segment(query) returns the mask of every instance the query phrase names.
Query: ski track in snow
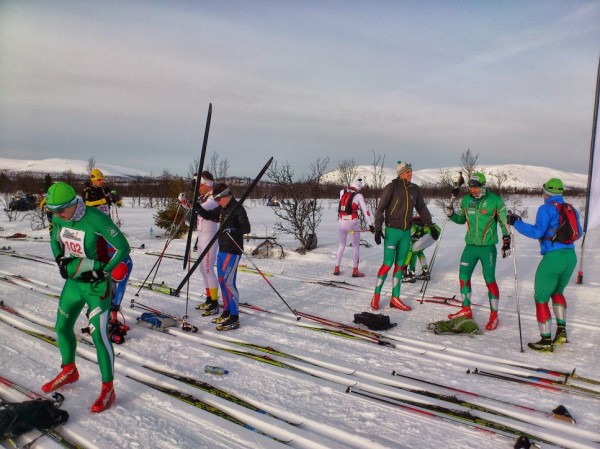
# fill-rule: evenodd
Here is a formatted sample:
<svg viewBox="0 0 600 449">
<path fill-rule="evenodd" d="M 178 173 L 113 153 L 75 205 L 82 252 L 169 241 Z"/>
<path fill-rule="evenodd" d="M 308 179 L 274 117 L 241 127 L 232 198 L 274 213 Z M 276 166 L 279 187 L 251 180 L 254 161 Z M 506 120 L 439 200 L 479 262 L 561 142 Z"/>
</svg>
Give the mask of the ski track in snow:
<svg viewBox="0 0 600 449">
<path fill-rule="evenodd" d="M 118 400 L 110 410 L 97 415 L 88 410 L 100 390 L 98 365 L 78 357 L 81 380 L 62 389 L 70 419 L 59 431 L 87 448 L 170 448 L 347 447 L 354 437 L 353 447 L 436 448 L 442 440 L 447 448 L 512 448 L 512 440 L 348 394 L 341 384 L 243 357 L 204 344 L 221 337 L 231 337 L 380 377 L 382 382 L 400 381 L 391 371 L 548 412 L 563 403 L 577 421 L 576 427 L 595 433 L 600 427 L 599 398 L 551 391 L 465 373 L 467 369 L 481 368 L 477 354 L 562 371 L 577 369 L 577 374 L 599 379 L 600 318 L 597 311 L 600 274 L 599 257 L 589 250 L 600 244 L 600 230 L 587 234 L 583 285 L 575 285 L 575 275 L 567 289 L 569 344 L 557 348 L 553 354 L 538 354 L 526 348 L 526 343 L 539 339 L 532 294 L 535 270 L 540 259 L 538 243 L 516 234 L 519 300 L 524 353 L 520 349 L 512 258 L 498 258 L 496 272 L 501 295 L 499 329 L 476 337 L 433 335 L 425 330 L 427 323 L 445 318 L 457 308 L 439 304 L 417 302 L 422 282 L 402 285 L 402 296 L 414 309 L 408 313 L 387 308 L 392 276 L 386 280 L 383 312 L 399 325 L 382 334 L 473 353 L 472 366 L 404 350 L 398 340 L 396 349 L 318 332 L 257 313 L 242 313 L 240 330 L 218 334 L 210 320 L 195 309 L 204 290 L 200 274 L 194 272 L 189 289 L 194 297 L 186 301 L 184 288 L 179 299 L 144 289 L 135 297 L 138 288 L 130 285 L 122 305 L 130 330 L 123 346 L 117 346 L 115 385 Z M 295 309 L 351 325 L 354 312 L 367 311 L 382 256 L 382 248 L 374 245 L 371 233 L 362 237 L 374 246 L 361 249 L 361 270 L 368 276 L 360 279 L 351 278 L 351 248 L 346 248 L 339 278 L 331 275 L 337 243 L 336 203 L 329 202 L 318 230 L 319 248 L 302 257 L 292 250 L 299 245 L 286 235 L 276 236 L 286 251 L 286 259 L 252 259 L 287 302 Z M 306 424 L 297 426 L 239 407 L 242 412 L 299 436 L 286 445 L 126 378 L 123 371 L 142 367 L 127 357 L 127 352 L 199 380 L 306 420 Z M 59 349 L 17 330 L 0 320 L 1 375 L 36 391 L 60 369 Z M 34 290 L 0 281 L 0 300 L 42 323 L 53 325 L 58 300 L 40 292 L 57 293 L 63 285 L 56 266 L 0 255 L 0 275 L 19 274 L 37 282 Z M 164 241 L 153 222 L 154 209 L 124 207 L 118 211 L 132 248 L 145 244 L 145 250 L 132 251 L 134 267 L 132 278 L 143 280 L 157 259 L 144 251 L 162 252 Z M 458 296 L 458 261 L 464 245 L 465 227 L 447 223 L 427 295 Z M 131 299 L 178 316 L 186 315 L 202 332 L 184 335 L 179 329 L 165 334 L 134 325 L 142 310 L 127 308 Z M 292 315 L 260 275 L 242 270 L 237 274 L 241 300 L 274 312 Z M 46 230 L 31 232 L 26 222 L 6 222 L 6 216 L 0 222 L 4 235 L 20 232 L 43 239 L 33 241 L 0 240 L 0 246 L 9 246 L 16 252 L 52 258 Z M 272 234 L 275 217 L 271 209 L 252 199 L 246 205 L 254 235 Z M 472 281 L 475 318 L 482 328 L 488 319 L 487 294 L 479 266 Z M 176 287 L 184 276 L 179 260 L 164 258 L 154 282 Z M 350 290 L 309 283 L 302 279 L 344 280 L 357 286 Z M 145 370 L 146 374 L 199 397 L 209 394 Z M 225 367 L 231 373 L 223 377 L 203 373 L 206 364 Z M 16 401 L 26 399 L 23 395 L 0 385 L 0 397 Z M 168 253 L 183 254 L 184 239 L 171 242 Z M 57 448 L 58 444 L 43 436 L 34 447 Z M 523 200 L 533 213 L 541 203 L 541 198 Z M 441 225 L 445 216 L 430 202 L 435 221 Z M 300 366 L 305 364 L 274 356 L 275 360 Z M 247 254 L 260 241 L 245 241 Z M 346 376 L 349 382 L 367 382 L 356 376 Z M 261 354 L 254 350 L 230 344 L 236 349 Z M 87 325 L 81 316 L 75 330 Z M 299 323 L 317 325 L 304 317 Z M 244 255 L 241 263 L 253 267 Z M 52 331 L 36 326 L 46 334 L 54 335 Z M 432 248 L 425 251 L 430 260 Z M 28 437 L 18 439 L 24 445 Z"/>
</svg>

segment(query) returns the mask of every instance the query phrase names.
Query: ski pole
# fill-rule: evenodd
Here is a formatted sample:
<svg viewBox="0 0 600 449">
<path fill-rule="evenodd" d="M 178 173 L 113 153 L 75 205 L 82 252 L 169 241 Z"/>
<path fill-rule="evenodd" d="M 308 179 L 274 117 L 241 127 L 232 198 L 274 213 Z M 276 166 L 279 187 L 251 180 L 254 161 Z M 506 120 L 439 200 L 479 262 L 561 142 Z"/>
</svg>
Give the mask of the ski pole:
<svg viewBox="0 0 600 449">
<path fill-rule="evenodd" d="M 156 262 L 154 264 L 146 277 L 139 288 L 135 295 L 138 298 L 140 292 L 154 271 L 154 276 L 151 282 L 153 284 L 159 268 L 160 264 L 167 249 L 173 238 L 177 233 L 185 221 L 187 214 L 186 213 L 177 227 L 172 234 L 169 234 L 166 241 L 162 251 Z M 179 212 L 179 207 L 171 227 L 172 228 L 175 221 Z"/>
<path fill-rule="evenodd" d="M 520 298 L 518 288 L 518 282 L 516 261 L 515 247 L 516 249 L 514 234 L 514 229 L 511 225 L 510 230 L 511 241 L 512 247 L 513 265 L 514 275 L 515 289 L 515 293 L 517 301 L 517 312 L 519 332 L 521 352 L 524 352 L 523 344 L 521 323 L 520 312 Z"/>
<path fill-rule="evenodd" d="M 287 307 L 296 317 L 298 322 L 301 318 L 289 305 L 284 299 L 273 285 L 267 278 L 254 262 L 251 257 L 246 255 L 248 259 L 256 270 L 273 290 L 277 295 L 283 302 Z M 228 231 L 223 231 L 231 240 L 238 249 L 244 254 L 243 249 L 239 245 L 234 239 Z"/>
<path fill-rule="evenodd" d="M 433 268 L 436 257 L 443 234 L 447 223 L 450 218 L 446 215 L 445 220 L 439 234 L 438 238 L 429 266 L 429 274 L 428 278 L 424 279 L 423 283 L 420 290 L 422 294 L 420 304 L 424 304 L 424 299 Z M 450 200 L 450 204 L 452 207 L 455 197 L 453 193 Z"/>
</svg>

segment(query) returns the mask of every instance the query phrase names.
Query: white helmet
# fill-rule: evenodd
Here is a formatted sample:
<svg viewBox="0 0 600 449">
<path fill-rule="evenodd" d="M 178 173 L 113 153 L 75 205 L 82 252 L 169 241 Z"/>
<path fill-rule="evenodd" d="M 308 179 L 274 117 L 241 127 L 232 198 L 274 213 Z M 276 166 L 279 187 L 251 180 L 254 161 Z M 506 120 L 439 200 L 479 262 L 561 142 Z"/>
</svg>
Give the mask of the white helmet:
<svg viewBox="0 0 600 449">
<path fill-rule="evenodd" d="M 361 178 L 355 180 L 349 185 L 358 191 L 360 191 L 363 187 L 363 183 Z"/>
</svg>

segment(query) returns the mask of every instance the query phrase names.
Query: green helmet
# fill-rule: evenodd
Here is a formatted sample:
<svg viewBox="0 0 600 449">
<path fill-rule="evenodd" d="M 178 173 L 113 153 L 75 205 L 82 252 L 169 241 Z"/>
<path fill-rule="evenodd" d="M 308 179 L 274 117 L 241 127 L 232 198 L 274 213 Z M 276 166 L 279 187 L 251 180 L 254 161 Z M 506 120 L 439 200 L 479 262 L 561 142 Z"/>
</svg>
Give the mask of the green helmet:
<svg viewBox="0 0 600 449">
<path fill-rule="evenodd" d="M 563 191 L 563 181 L 557 178 L 550 178 L 543 186 L 544 193 L 545 193 L 550 196 L 557 195 L 562 195 Z"/>
<path fill-rule="evenodd" d="M 77 202 L 77 198 L 76 193 L 72 186 L 63 182 L 57 182 L 49 188 L 46 194 L 46 206 L 49 211 L 59 211 L 73 205 Z"/>
<path fill-rule="evenodd" d="M 486 179 L 484 174 L 480 172 L 473 172 L 469 180 L 468 185 L 471 187 L 482 187 L 486 185 Z"/>
</svg>

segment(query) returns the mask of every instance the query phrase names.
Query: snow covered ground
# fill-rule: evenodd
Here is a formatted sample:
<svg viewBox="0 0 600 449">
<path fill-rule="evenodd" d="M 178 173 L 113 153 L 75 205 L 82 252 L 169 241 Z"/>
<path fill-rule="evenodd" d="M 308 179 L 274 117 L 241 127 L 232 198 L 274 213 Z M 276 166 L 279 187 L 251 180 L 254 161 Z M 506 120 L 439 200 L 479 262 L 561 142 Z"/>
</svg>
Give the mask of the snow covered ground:
<svg viewBox="0 0 600 449">
<path fill-rule="evenodd" d="M 413 307 L 411 313 L 388 309 L 391 276 L 385 284 L 384 313 L 399 325 L 383 333 L 396 347 L 374 344 L 366 338 L 347 338 L 303 326 L 319 324 L 304 318 L 297 322 L 266 281 L 252 270 L 251 258 L 244 256 L 241 262 L 251 268 L 237 273 L 241 300 L 271 311 L 278 315 L 242 308 L 241 329 L 220 334 L 194 307 L 204 300 L 200 273 L 192 275 L 189 301 L 184 290 L 179 298 L 150 291 L 129 286 L 124 305 L 132 299 L 177 316 L 189 315 L 189 321 L 200 329 L 198 333 L 185 333 L 179 327 L 163 334 L 134 324 L 142 310 L 123 308 L 130 330 L 123 345 L 115 346 L 117 354 L 115 386 L 118 400 L 111 409 L 96 416 L 89 409 L 99 392 L 100 381 L 93 348 L 80 343 L 80 381 L 62 389 L 70 420 L 58 431 L 84 448 L 257 448 L 261 447 L 328 448 L 513 448 L 513 439 L 402 407 L 393 398 L 467 411 L 467 404 L 457 405 L 417 393 L 424 388 L 488 408 L 471 412 L 565 447 L 600 447 L 600 386 L 575 380 L 568 382 L 592 391 L 586 393 L 551 385 L 546 388 L 466 373 L 475 370 L 563 379 L 517 366 L 540 367 L 600 379 L 598 296 L 600 291 L 600 256 L 591 249 L 600 247 L 600 229 L 587 234 L 583 285 L 572 284 L 567 288 L 569 342 L 551 354 L 537 353 L 526 348 L 527 342 L 539 340 L 532 295 L 534 274 L 540 258 L 537 242 L 517 235 L 516 244 L 521 329 L 525 351 L 521 352 L 512 257 L 497 260 L 497 278 L 501 293 L 499 329 L 476 337 L 435 335 L 425 330 L 428 323 L 445 318 L 457 307 L 431 302 L 419 303 L 421 283 L 402 285 L 402 299 Z M 294 309 L 351 325 L 354 313 L 367 311 L 382 257 L 382 247 L 374 245 L 371 233 L 363 237 L 372 246 L 361 248 L 361 269 L 368 275 L 360 280 L 351 277 L 350 247 L 345 250 L 341 277 L 331 276 L 337 244 L 336 204 L 330 203 L 318 232 L 319 248 L 302 257 L 293 251 L 298 245 L 287 235 L 277 235 L 286 252 L 286 258 L 252 259 L 289 305 Z M 59 371 L 60 359 L 57 347 L 18 329 L 54 336 L 45 326 L 53 326 L 61 280 L 54 262 L 43 263 L 0 254 L 0 277 L 21 285 L 0 280 L 0 299 L 27 318 L 19 318 L 0 309 L 0 375 L 41 394 L 40 386 Z M 143 280 L 157 259 L 146 252 L 162 251 L 165 243 L 153 223 L 154 209 L 130 208 L 128 203 L 118 211 L 127 235 L 133 249 L 134 279 Z M 458 262 L 464 243 L 465 227 L 447 223 L 427 295 L 458 296 Z M 32 231 L 26 221 L 8 223 L 4 215 L 0 220 L 2 237 L 21 232 L 40 240 L 0 240 L 0 247 L 10 246 L 15 253 L 52 258 L 46 230 Z M 271 209 L 252 199 L 246 204 L 254 235 L 272 235 L 275 217 Z M 251 402 L 258 412 L 149 369 L 168 371 L 204 382 Z M 474 316 L 483 329 L 488 317 L 486 290 L 479 267 L 473 277 Z M 164 258 L 154 282 L 177 286 L 185 274 L 180 260 Z M 208 404 L 197 408 L 157 390 L 161 387 L 176 389 Z M 570 425 L 546 416 L 561 403 L 578 422 Z M 23 401 L 25 397 L 0 383 L 0 396 L 8 400 Z M 230 371 L 226 376 L 204 374 L 204 365 L 218 365 Z M 239 341 L 295 355 L 298 359 L 262 352 Z M 166 252 L 182 255 L 185 241 L 176 239 Z M 542 198 L 525 198 L 532 218 Z M 309 282 L 319 280 L 347 281 L 344 288 Z M 438 224 L 444 224 L 444 215 L 431 201 L 430 207 Z M 45 436 L 35 444 L 40 448 L 60 447 Z M 361 396 L 360 391 L 378 393 L 387 403 Z M 218 410 L 238 419 L 238 424 L 205 410 Z M 490 410 L 521 415 L 512 417 L 493 415 Z M 258 241 L 250 240 L 245 246 L 248 254 Z M 30 281 L 20 280 L 8 274 L 25 275 Z M 270 358 L 248 357 L 248 353 Z M 346 393 L 348 386 L 358 393 Z M 18 440 L 23 445 L 30 436 Z"/>
</svg>

